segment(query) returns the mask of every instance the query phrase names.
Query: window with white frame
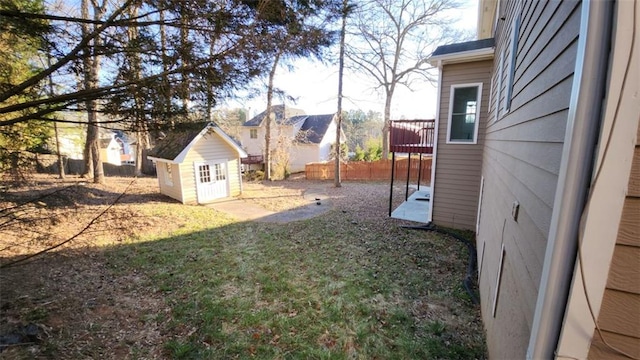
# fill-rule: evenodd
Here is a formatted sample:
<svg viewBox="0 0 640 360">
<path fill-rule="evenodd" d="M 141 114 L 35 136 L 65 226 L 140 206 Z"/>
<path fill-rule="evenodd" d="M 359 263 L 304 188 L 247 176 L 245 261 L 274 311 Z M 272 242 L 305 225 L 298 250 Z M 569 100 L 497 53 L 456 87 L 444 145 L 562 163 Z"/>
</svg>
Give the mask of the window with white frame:
<svg viewBox="0 0 640 360">
<path fill-rule="evenodd" d="M 253 139 L 257 139 L 258 135 L 258 130 L 256 129 L 250 129 L 250 138 Z"/>
<path fill-rule="evenodd" d="M 164 163 L 165 165 L 165 173 L 164 171 L 165 177 L 164 175 L 165 183 L 166 185 L 173 186 L 173 181 L 172 164 L 170 163 Z"/>
<path fill-rule="evenodd" d="M 449 117 L 447 137 L 447 143 L 475 144 L 477 141 L 477 137 L 480 109 L 481 83 L 476 84 L 456 85 L 451 86 L 451 93 Z"/>
<path fill-rule="evenodd" d="M 212 181 L 210 167 L 208 164 L 203 164 L 198 166 L 198 170 L 199 182 L 202 183 L 209 183 Z"/>
<path fill-rule="evenodd" d="M 214 174 L 213 174 L 215 181 L 221 181 L 226 180 L 226 175 L 224 167 L 224 165 L 220 163 L 216 163 L 215 165 L 214 163 Z"/>
</svg>

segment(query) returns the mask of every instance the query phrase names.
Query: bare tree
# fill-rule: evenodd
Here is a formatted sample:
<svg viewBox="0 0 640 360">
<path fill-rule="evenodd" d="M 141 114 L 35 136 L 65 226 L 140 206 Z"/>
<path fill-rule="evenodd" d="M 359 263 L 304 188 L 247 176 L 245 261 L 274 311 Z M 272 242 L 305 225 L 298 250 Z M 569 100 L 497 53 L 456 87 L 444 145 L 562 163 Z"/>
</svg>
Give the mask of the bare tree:
<svg viewBox="0 0 640 360">
<path fill-rule="evenodd" d="M 268 35 L 274 40 L 270 42 L 278 44 L 273 53 L 273 58 L 268 76 L 267 93 L 267 109 L 265 113 L 265 145 L 264 149 L 265 179 L 271 180 L 271 171 L 272 163 L 271 159 L 272 147 L 272 122 L 271 113 L 274 92 L 284 95 L 280 90 L 274 88 L 274 81 L 277 70 L 281 62 L 295 58 L 312 56 L 323 61 L 324 50 L 333 42 L 333 32 L 326 33 L 324 28 L 329 27 L 335 18 L 337 11 L 331 11 L 318 13 L 316 7 L 296 6 L 294 12 L 277 15 L 297 20 L 290 25 Z M 287 117 L 286 112 L 282 115 Z"/>
<path fill-rule="evenodd" d="M 340 170 L 341 156 L 339 156 L 341 147 L 342 123 L 342 116 L 343 118 L 342 109 L 343 85 L 344 63 L 345 47 L 346 25 L 348 15 L 352 8 L 348 3 L 348 0 L 343 0 L 343 5 L 341 17 L 342 19 L 340 35 L 339 64 L 338 87 L 337 119 L 337 125 L 335 149 L 336 153 L 335 160 L 334 185 L 336 187 L 341 187 L 341 175 Z"/>
<path fill-rule="evenodd" d="M 272 107 L 274 87 L 274 81 L 275 75 L 282 53 L 283 48 L 281 46 L 276 53 L 268 75 L 267 96 L 267 105 L 265 114 L 265 146 L 264 150 L 265 178 L 267 180 L 272 180 L 271 173 L 272 157 L 271 159 L 272 122 Z M 283 110 L 283 116 L 286 116 L 286 112 Z"/>
<path fill-rule="evenodd" d="M 398 86 L 405 86 L 410 89 L 415 82 L 424 81 L 435 82 L 435 76 L 426 60 L 436 45 L 460 39 L 458 34 L 447 26 L 452 22 L 447 15 L 448 11 L 459 7 L 457 0 L 371 0 L 359 5 L 348 28 L 348 39 L 345 53 L 354 70 L 364 73 L 384 95 L 383 158 L 387 160 L 389 149 L 388 138 L 392 100 Z"/>
</svg>

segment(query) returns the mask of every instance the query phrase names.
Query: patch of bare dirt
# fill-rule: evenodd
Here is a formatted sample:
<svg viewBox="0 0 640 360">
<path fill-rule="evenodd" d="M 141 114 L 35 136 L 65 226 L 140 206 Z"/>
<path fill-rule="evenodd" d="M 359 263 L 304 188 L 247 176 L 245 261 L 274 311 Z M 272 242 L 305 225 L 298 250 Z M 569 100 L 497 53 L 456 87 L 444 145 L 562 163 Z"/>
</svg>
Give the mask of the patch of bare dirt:
<svg viewBox="0 0 640 360">
<path fill-rule="evenodd" d="M 161 227 L 167 229 L 180 224 L 166 224 L 165 219 L 142 216 L 139 206 L 172 203 L 170 199 L 158 193 L 156 178 L 108 178 L 105 185 L 92 184 L 76 177 L 60 180 L 44 175 L 35 175 L 31 182 L 20 187 L 5 187 L 0 196 L 0 349 L 2 358 L 48 357 L 63 354 L 67 358 L 157 358 L 162 356 L 164 322 L 159 314 L 169 311 L 161 295 L 156 294 L 142 275 L 114 272 L 98 246 L 116 244 L 140 232 L 148 232 Z M 29 338 L 17 336 L 9 339 L 7 335 L 18 335 L 26 326 L 37 327 L 37 335 Z M 14 263 L 51 248 L 55 250 L 20 263 Z M 50 339 L 44 347 L 37 344 L 46 338 Z"/>
</svg>

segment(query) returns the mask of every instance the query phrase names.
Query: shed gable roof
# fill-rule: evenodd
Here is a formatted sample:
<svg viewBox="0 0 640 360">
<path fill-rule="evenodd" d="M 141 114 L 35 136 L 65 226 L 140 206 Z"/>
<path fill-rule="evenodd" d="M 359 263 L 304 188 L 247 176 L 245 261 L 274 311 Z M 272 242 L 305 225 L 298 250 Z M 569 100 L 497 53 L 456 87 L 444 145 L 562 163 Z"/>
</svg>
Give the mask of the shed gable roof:
<svg viewBox="0 0 640 360">
<path fill-rule="evenodd" d="M 191 147 L 207 133 L 212 132 L 219 136 L 222 140 L 236 150 L 240 157 L 247 157 L 246 153 L 238 144 L 221 129 L 213 123 L 200 122 L 200 123 L 181 124 L 180 129 L 172 131 L 164 138 L 158 142 L 156 146 L 148 152 L 148 158 L 155 160 L 166 160 L 176 163 L 181 163 Z"/>
</svg>

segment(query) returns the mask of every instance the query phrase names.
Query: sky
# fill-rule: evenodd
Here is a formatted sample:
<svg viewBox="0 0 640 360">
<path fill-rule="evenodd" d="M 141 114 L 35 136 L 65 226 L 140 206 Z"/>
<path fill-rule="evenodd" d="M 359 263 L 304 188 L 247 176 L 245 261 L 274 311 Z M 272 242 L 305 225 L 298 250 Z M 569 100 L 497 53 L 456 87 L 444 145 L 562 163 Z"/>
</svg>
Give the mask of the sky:
<svg viewBox="0 0 640 360">
<path fill-rule="evenodd" d="M 297 99 L 296 103 L 289 101 L 284 103 L 289 106 L 302 109 L 308 114 L 327 114 L 336 112 L 337 108 L 338 76 L 338 65 L 325 65 L 317 61 L 306 59 L 300 59 L 293 63 L 294 71 L 284 68 L 278 69 L 274 81 L 276 87 L 282 89 L 289 95 Z M 393 99 L 391 113 L 391 119 L 430 119 L 435 118 L 437 95 L 437 89 L 435 85 L 426 83 L 415 87 L 412 92 L 403 86 L 397 87 Z M 343 88 L 343 110 L 362 110 L 366 112 L 371 110 L 383 113 L 384 107 L 384 100 L 361 75 L 351 74 L 345 74 Z M 477 21 L 478 0 L 466 0 L 458 11 L 460 15 L 460 19 L 456 25 L 460 29 L 465 29 L 475 34 Z M 249 115 L 253 116 L 266 109 L 266 94 L 247 101 L 235 100 L 224 103 L 222 107 L 242 107 L 249 110 Z M 274 104 L 283 103 L 279 99 L 274 99 Z"/>
</svg>

